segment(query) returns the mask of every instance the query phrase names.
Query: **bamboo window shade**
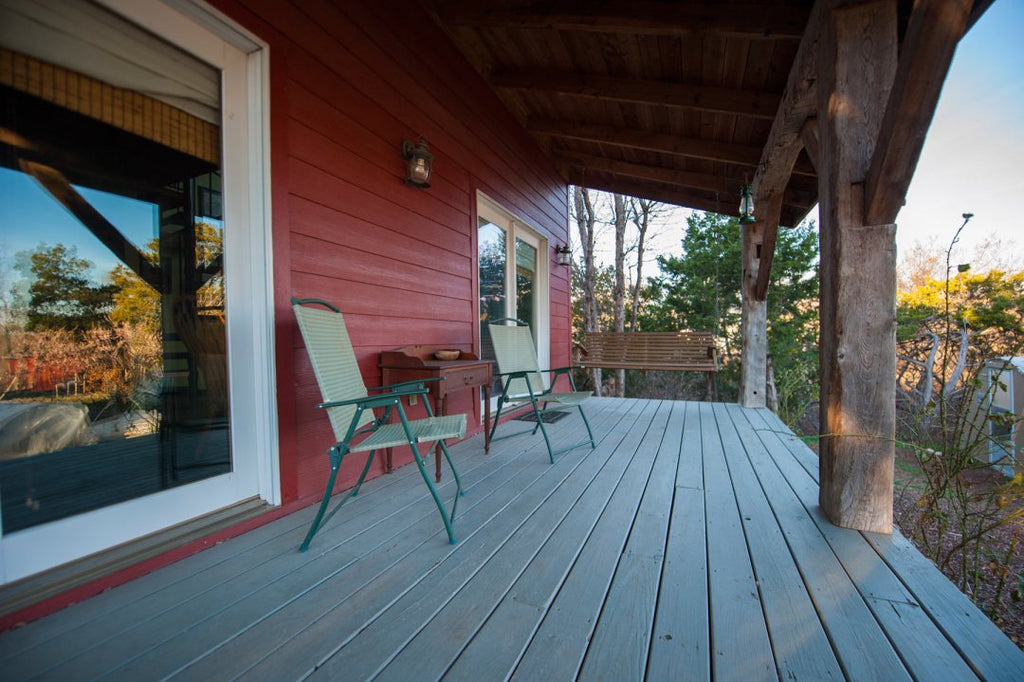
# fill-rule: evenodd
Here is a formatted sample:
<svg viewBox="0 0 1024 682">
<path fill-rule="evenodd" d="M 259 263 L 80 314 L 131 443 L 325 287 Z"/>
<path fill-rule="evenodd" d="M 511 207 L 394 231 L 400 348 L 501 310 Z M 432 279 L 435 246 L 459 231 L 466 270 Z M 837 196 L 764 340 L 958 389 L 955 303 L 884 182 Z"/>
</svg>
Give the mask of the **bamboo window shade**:
<svg viewBox="0 0 1024 682">
<path fill-rule="evenodd" d="M 112 126 L 206 161 L 219 165 L 220 155 L 220 132 L 217 126 L 161 101 L 138 92 L 114 86 L 91 77 L 0 47 L 0 84 L 4 85 Z"/>
</svg>

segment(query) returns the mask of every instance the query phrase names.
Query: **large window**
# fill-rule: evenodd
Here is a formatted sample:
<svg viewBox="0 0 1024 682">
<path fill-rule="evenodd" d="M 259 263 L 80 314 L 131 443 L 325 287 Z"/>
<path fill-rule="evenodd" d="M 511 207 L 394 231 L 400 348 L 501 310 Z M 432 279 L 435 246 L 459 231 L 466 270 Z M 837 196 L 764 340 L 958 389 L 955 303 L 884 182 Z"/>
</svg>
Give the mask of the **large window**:
<svg viewBox="0 0 1024 682">
<path fill-rule="evenodd" d="M 48 532 L 74 536 L 75 548 L 6 572 L 8 580 L 254 495 L 275 496 L 259 484 L 258 448 L 238 446 L 251 430 L 232 431 L 240 413 L 249 424 L 255 415 L 253 349 L 267 343 L 254 324 L 262 292 L 250 285 L 264 236 L 259 211 L 251 212 L 252 162 L 246 92 L 251 75 L 245 54 L 194 27 L 177 30 L 205 53 L 204 60 L 150 32 L 181 18 L 168 8 L 148 1 L 124 4 L 149 24 L 148 29 L 86 0 L 36 1 L 0 6 L 0 334 L 0 498 L 5 560 L 40 545 Z M 18 532 L 38 529 L 33 541 L 8 551 Z M 79 535 L 74 520 L 92 514 Z"/>
</svg>

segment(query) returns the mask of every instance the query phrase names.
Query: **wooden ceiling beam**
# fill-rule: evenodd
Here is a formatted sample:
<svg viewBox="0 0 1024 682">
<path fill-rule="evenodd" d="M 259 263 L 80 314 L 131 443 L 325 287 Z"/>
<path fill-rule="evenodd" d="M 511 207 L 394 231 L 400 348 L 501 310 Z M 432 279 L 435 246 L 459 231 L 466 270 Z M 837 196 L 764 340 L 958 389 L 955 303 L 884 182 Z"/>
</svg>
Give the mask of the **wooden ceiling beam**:
<svg viewBox="0 0 1024 682">
<path fill-rule="evenodd" d="M 688 188 L 719 193 L 731 197 L 738 194 L 741 181 L 721 176 L 661 167 L 650 166 L 581 153 L 564 151 L 556 151 L 554 157 L 570 165 L 577 165 L 589 171 L 604 172 L 634 178 L 653 181 Z"/>
<path fill-rule="evenodd" d="M 611 77 L 586 74 L 523 69 L 496 71 L 489 76 L 492 87 L 559 94 L 611 101 L 685 108 L 710 112 L 769 119 L 774 117 L 781 99 L 777 94 L 750 90 Z"/>
<path fill-rule="evenodd" d="M 756 195 L 756 206 L 765 206 L 764 230 L 754 294 L 757 300 L 764 300 L 766 296 L 780 221 L 785 220 L 787 215 L 781 198 L 790 182 L 797 159 L 804 146 L 802 133 L 809 118 L 816 114 L 817 51 L 818 42 L 838 0 L 819 0 L 814 5 L 792 67 L 751 187 Z M 816 155 L 813 163 L 819 163 L 816 150 L 812 150 L 808 153 Z"/>
<path fill-rule="evenodd" d="M 550 119 L 530 118 L 525 125 L 529 133 L 548 137 L 573 140 L 665 154 L 714 162 L 727 163 L 745 167 L 752 175 L 762 152 L 760 147 L 647 131 L 620 128 L 608 125 L 582 124 Z M 814 168 L 801 158 L 796 165 L 794 173 L 814 177 Z"/>
<path fill-rule="evenodd" d="M 677 187 L 662 186 L 623 177 L 587 171 L 579 167 L 570 164 L 563 167 L 566 179 L 573 184 L 603 191 L 644 198 L 688 208 L 736 217 L 738 213 L 738 197 L 733 194 L 711 197 L 699 190 Z M 782 219 L 792 219 L 795 225 L 808 211 L 808 207 L 788 202 L 782 207 Z"/>
<path fill-rule="evenodd" d="M 967 29 L 973 0 L 919 0 L 915 4 L 901 50 L 894 82 L 889 97 L 867 176 L 864 195 L 865 225 L 892 224 L 903 203 L 957 45 Z"/>
<path fill-rule="evenodd" d="M 751 39 L 782 40 L 800 40 L 807 17 L 807 8 L 795 5 L 726 5 L 719 3 L 669 3 L 638 0 L 611 0 L 595 4 L 592 0 L 553 4 L 541 3 L 519 8 L 497 8 L 484 6 L 476 0 L 459 0 L 454 2 L 439 2 L 434 5 L 439 17 L 447 25 L 490 28 L 550 29 L 554 30 L 643 35 L 710 35 Z"/>
<path fill-rule="evenodd" d="M 815 114 L 816 106 L 816 67 L 817 44 L 824 22 L 831 14 L 832 2 L 815 2 L 805 37 L 798 49 L 789 77 L 759 162 L 752 186 L 759 200 L 767 201 L 772 194 L 782 192 L 789 183 L 797 157 L 804 147 L 801 132 L 807 119 Z"/>
<path fill-rule="evenodd" d="M 805 151 L 813 166 L 817 169 L 820 156 L 820 142 L 818 136 L 818 132 L 817 119 L 812 117 L 806 120 L 800 132 L 801 140 Z"/>
<path fill-rule="evenodd" d="M 678 206 L 728 215 L 735 215 L 737 209 L 730 197 L 728 201 L 717 201 L 713 198 L 682 189 L 663 188 L 655 187 L 648 183 L 587 173 L 578 168 L 570 167 L 566 174 L 570 183 L 592 189 L 649 199 Z"/>
</svg>

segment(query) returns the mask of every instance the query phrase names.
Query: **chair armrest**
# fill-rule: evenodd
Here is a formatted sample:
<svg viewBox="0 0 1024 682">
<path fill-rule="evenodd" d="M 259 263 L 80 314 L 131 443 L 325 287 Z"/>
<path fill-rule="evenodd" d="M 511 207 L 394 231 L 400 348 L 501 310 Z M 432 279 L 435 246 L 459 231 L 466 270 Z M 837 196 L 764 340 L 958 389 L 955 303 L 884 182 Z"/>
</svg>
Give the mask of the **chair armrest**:
<svg viewBox="0 0 1024 682">
<path fill-rule="evenodd" d="M 521 370 L 523 371 L 507 372 L 498 372 L 494 373 L 494 376 L 506 376 L 515 378 L 518 377 L 522 378 L 533 372 L 532 370 Z"/>
<path fill-rule="evenodd" d="M 404 396 L 426 394 L 426 389 L 421 390 L 416 390 L 392 392 L 382 395 L 372 396 L 343 400 L 322 402 L 317 405 L 318 409 L 344 406 L 349 405 L 356 405 L 371 408 L 398 404 L 400 398 Z"/>
</svg>

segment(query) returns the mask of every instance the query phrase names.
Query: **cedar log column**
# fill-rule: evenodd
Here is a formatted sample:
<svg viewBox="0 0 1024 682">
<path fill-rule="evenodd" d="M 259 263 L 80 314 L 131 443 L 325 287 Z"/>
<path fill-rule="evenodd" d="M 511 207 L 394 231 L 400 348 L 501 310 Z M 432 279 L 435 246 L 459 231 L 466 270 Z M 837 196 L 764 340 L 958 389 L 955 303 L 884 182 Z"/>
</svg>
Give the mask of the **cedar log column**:
<svg viewBox="0 0 1024 682">
<path fill-rule="evenodd" d="M 743 407 L 758 408 L 766 406 L 767 378 L 766 300 L 758 300 L 755 294 L 764 236 L 765 222 L 760 217 L 755 223 L 745 225 L 741 224 L 742 266 L 741 297 L 742 304 L 741 319 L 741 336 L 742 340 L 739 402 Z"/>
<path fill-rule="evenodd" d="M 891 534 L 892 526 L 895 408 L 895 224 L 864 225 L 864 186 L 897 65 L 897 16 L 895 0 L 887 0 L 837 8 L 824 29 L 818 52 L 818 103 L 821 155 L 818 165 L 819 176 L 821 277 L 820 300 L 820 405 L 821 459 L 819 503 L 831 521 L 839 526 Z"/>
</svg>

